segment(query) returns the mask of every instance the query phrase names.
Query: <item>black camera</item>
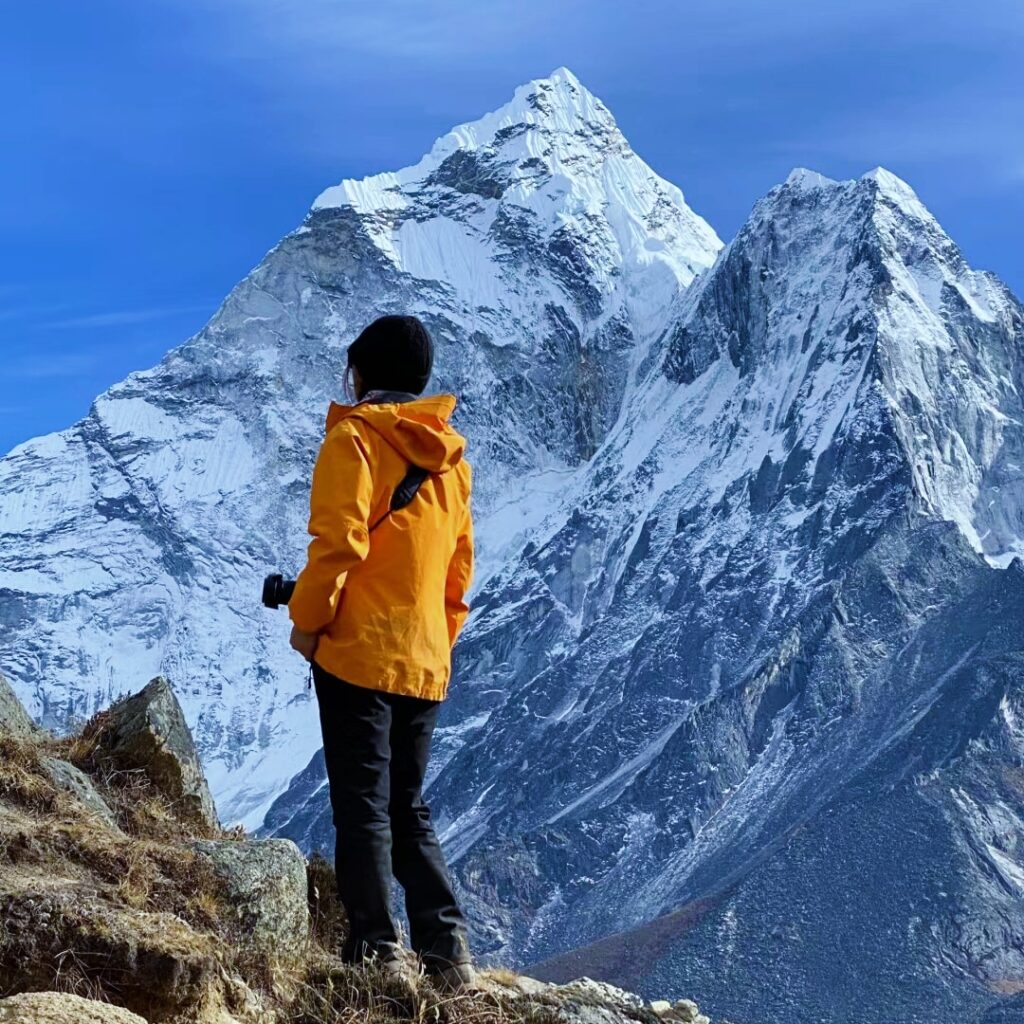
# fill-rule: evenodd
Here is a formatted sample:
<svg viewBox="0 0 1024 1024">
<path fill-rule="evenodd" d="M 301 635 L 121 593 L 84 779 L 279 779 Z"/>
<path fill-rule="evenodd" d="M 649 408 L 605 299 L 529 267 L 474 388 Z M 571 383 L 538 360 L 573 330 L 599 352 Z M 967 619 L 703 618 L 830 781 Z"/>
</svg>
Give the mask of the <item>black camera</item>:
<svg viewBox="0 0 1024 1024">
<path fill-rule="evenodd" d="M 262 602 L 265 607 L 275 609 L 287 604 L 290 600 L 296 584 L 295 580 L 285 580 L 281 573 L 267 575 L 264 581 L 262 591 Z"/>
</svg>

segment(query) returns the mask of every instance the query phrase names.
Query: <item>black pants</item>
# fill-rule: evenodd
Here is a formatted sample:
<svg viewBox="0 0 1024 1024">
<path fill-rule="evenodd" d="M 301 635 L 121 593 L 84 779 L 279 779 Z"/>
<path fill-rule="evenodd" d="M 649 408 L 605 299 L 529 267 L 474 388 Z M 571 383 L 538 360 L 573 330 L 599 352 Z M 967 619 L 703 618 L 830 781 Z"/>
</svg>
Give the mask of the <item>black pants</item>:
<svg viewBox="0 0 1024 1024">
<path fill-rule="evenodd" d="M 389 904 L 393 874 L 404 890 L 412 947 L 430 968 L 470 961 L 464 918 L 458 907 L 439 842 L 432 827 L 429 809 L 422 798 L 422 785 L 440 702 L 382 692 L 349 684 L 313 664 L 313 674 L 318 699 L 336 838 L 336 868 L 340 898 L 349 918 L 350 934 L 341 956 L 352 963 L 374 954 L 384 954 L 399 940 Z"/>
</svg>

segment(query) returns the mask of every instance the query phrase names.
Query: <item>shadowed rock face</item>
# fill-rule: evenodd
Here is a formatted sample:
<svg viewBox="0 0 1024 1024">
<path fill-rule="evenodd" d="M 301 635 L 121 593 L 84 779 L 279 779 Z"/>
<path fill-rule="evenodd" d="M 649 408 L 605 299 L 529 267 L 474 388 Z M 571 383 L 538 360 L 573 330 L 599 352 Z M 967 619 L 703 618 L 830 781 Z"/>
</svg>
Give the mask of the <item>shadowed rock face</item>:
<svg viewBox="0 0 1024 1024">
<path fill-rule="evenodd" d="M 89 812 L 96 815 L 107 824 L 116 827 L 116 819 L 111 809 L 99 793 L 89 777 L 73 764 L 60 758 L 46 757 L 42 762 L 52 782 L 60 789 L 68 793 L 84 806 Z"/>
<path fill-rule="evenodd" d="M 157 676 L 140 692 L 117 703 L 109 711 L 98 740 L 99 756 L 121 770 L 143 770 L 156 788 L 168 798 L 181 816 L 207 828 L 218 829 L 219 825 L 210 791 L 190 732 L 180 705 L 168 680 Z"/>
<path fill-rule="evenodd" d="M 1024 574 L 1018 562 L 1005 571 L 993 571 L 968 557 L 949 530 L 884 539 L 846 580 L 835 608 L 840 614 L 807 650 L 798 671 L 780 675 L 789 698 L 777 734 L 759 759 L 784 781 L 784 795 L 763 788 L 729 839 L 701 866 L 690 866 L 683 892 L 711 894 L 680 912 L 554 958 L 532 970 L 551 981 L 588 972 L 643 992 L 688 989 L 731 1020 L 960 1022 L 997 1008 L 1022 978 L 1018 938 L 1024 925 L 1015 871 L 1021 840 L 1021 738 L 1014 722 L 1024 699 L 1024 657 L 1019 638 L 1024 615 Z M 857 637 L 871 636 L 871 652 L 841 714 L 830 696 L 844 686 L 838 668 L 856 660 Z M 943 594 L 931 622 L 919 629 L 905 614 L 923 594 Z M 736 696 L 722 695 L 701 731 L 721 727 Z M 869 969 L 872 995 L 866 999 L 860 981 Z"/>
<path fill-rule="evenodd" d="M 30 737 L 38 733 L 38 728 L 22 705 L 6 678 L 0 673 L 0 733 L 5 733 L 21 738 Z"/>
</svg>

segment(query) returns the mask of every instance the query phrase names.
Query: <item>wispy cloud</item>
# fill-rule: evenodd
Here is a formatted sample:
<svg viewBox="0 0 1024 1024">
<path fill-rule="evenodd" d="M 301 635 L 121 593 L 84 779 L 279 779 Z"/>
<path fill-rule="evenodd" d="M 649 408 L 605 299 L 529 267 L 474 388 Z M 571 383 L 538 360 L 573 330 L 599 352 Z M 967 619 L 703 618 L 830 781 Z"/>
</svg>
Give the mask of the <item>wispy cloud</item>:
<svg viewBox="0 0 1024 1024">
<path fill-rule="evenodd" d="M 564 0 L 559 5 L 531 0 L 492 0 L 484 5 L 473 0 L 434 0 L 428 5 L 419 0 L 379 0 L 373 3 L 343 3 L 336 0 L 309 0 L 297 8 L 274 0 L 164 0 L 172 6 L 187 8 L 187 12 L 226 16 L 232 32 L 226 51 L 218 39 L 220 57 L 252 56 L 254 44 L 259 55 L 266 58 L 268 50 L 304 50 L 304 61 L 288 69 L 291 74 L 328 70 L 314 60 L 318 54 L 348 52 L 390 58 L 425 58 L 433 64 L 466 52 L 503 52 L 554 23 L 570 24 L 587 10 L 582 0 Z"/>
<path fill-rule="evenodd" d="M 25 321 L 35 319 L 42 315 L 47 316 L 52 316 L 60 311 L 60 307 L 36 305 L 22 305 L 20 306 L 12 306 L 0 307 L 0 322 L 13 321 Z"/>
<path fill-rule="evenodd" d="M 48 328 L 71 329 L 80 329 L 127 326 L 159 320 L 181 314 L 204 311 L 210 308 L 205 305 L 190 305 L 174 307 L 158 307 L 128 310 L 117 310 L 90 314 L 52 321 L 42 325 Z"/>
<path fill-rule="evenodd" d="M 20 357 L 0 365 L 0 377 L 21 380 L 36 380 L 74 377 L 91 371 L 96 368 L 104 354 L 100 349 L 91 351 L 57 352 L 53 351 Z"/>
</svg>

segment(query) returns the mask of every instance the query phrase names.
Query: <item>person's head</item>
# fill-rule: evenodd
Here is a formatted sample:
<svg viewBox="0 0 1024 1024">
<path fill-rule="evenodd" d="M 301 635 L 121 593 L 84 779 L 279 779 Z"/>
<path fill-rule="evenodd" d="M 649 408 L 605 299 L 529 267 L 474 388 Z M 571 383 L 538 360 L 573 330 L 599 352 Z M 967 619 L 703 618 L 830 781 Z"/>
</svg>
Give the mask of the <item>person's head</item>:
<svg viewBox="0 0 1024 1024">
<path fill-rule="evenodd" d="M 413 316 L 388 315 L 379 318 L 366 327 L 349 346 L 347 372 L 357 401 L 373 390 L 401 391 L 419 395 L 425 390 L 431 374 L 433 357 L 433 343 L 427 330 L 420 320 Z"/>
</svg>

